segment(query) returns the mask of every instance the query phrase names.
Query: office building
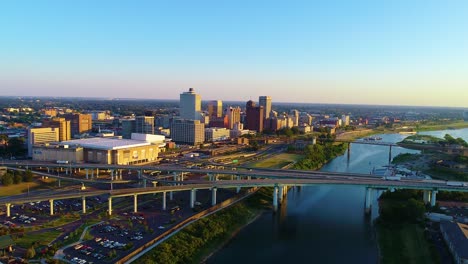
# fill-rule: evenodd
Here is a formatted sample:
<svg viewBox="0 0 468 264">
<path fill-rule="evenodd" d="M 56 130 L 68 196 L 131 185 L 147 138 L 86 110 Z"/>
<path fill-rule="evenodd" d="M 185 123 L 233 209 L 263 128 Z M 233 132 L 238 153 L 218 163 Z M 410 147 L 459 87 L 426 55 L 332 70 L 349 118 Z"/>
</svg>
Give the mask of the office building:
<svg viewBox="0 0 468 264">
<path fill-rule="evenodd" d="M 262 106 L 264 110 L 264 119 L 266 119 L 270 117 L 270 113 L 272 109 L 272 100 L 270 96 L 260 96 L 259 99 L 259 106 Z"/>
<path fill-rule="evenodd" d="M 42 125 L 42 127 L 47 128 L 58 128 L 59 130 L 59 141 L 63 141 L 70 140 L 71 138 L 71 122 L 66 120 L 65 118 L 55 117 L 52 118 L 47 120 L 43 120 Z"/>
<path fill-rule="evenodd" d="M 134 119 L 122 119 L 121 122 L 121 133 L 122 137 L 126 139 L 130 139 L 132 133 L 136 132 L 136 120 Z"/>
<path fill-rule="evenodd" d="M 345 126 L 349 126 L 350 124 L 350 116 L 348 115 L 342 115 L 341 121 L 342 119 L 342 124 L 340 125 Z"/>
<path fill-rule="evenodd" d="M 205 131 L 205 141 L 208 142 L 213 142 L 218 141 L 225 140 L 230 138 L 230 130 L 225 128 L 206 128 Z"/>
<path fill-rule="evenodd" d="M 135 118 L 135 131 L 133 131 L 137 133 L 148 134 L 154 134 L 154 117 L 152 116 L 139 116 Z"/>
<path fill-rule="evenodd" d="M 28 129 L 28 157 L 32 157 L 33 151 L 32 153 L 33 146 L 38 144 L 54 142 L 58 142 L 59 140 L 59 128 L 32 128 Z"/>
<path fill-rule="evenodd" d="M 172 121 L 171 130 L 171 136 L 172 140 L 178 144 L 184 144 L 195 145 L 202 144 L 205 140 L 205 125 L 198 120 L 176 119 Z"/>
<path fill-rule="evenodd" d="M 306 113 L 301 113 L 303 114 L 300 114 L 299 118 L 299 122 L 300 126 L 302 124 L 312 125 L 313 118 L 310 114 Z"/>
<path fill-rule="evenodd" d="M 258 106 L 251 100 L 247 102 L 246 107 L 246 118 L 245 127 L 250 130 L 254 130 L 258 132 L 262 132 L 263 130 L 264 118 L 264 111 L 263 106 Z"/>
<path fill-rule="evenodd" d="M 230 107 L 226 109 L 225 114 L 227 117 L 227 128 L 229 129 L 233 129 L 235 125 L 241 122 L 241 108 L 239 107 L 234 107 L 236 108 Z"/>
<path fill-rule="evenodd" d="M 217 117 L 217 118 L 221 118 L 223 114 L 222 101 L 220 100 L 215 100 L 213 101 L 209 101 L 208 104 L 208 113 L 210 118 Z"/>
<path fill-rule="evenodd" d="M 78 114 L 74 113 L 76 114 L 65 114 L 64 116 L 66 120 L 70 121 L 71 131 L 71 135 L 72 137 L 76 137 L 78 135 L 91 132 L 92 128 L 92 118 L 91 114 Z"/>
<path fill-rule="evenodd" d="M 299 124 L 299 116 L 300 114 L 298 110 L 291 110 L 290 112 L 290 116 L 292 120 L 293 124 L 292 123 L 293 128 L 294 126 L 298 126 Z"/>
<path fill-rule="evenodd" d="M 201 96 L 195 93 L 194 89 L 190 88 L 188 92 L 183 92 L 185 93 L 180 94 L 180 118 L 183 119 L 193 120 L 197 120 L 200 118 L 201 106 Z"/>
</svg>

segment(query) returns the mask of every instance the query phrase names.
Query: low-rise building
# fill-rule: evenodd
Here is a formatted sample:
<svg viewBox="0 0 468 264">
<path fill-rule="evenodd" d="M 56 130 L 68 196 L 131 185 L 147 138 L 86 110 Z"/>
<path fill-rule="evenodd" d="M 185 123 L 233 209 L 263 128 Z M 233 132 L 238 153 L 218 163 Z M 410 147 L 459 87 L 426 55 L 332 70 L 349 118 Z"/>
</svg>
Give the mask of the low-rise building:
<svg viewBox="0 0 468 264">
<path fill-rule="evenodd" d="M 449 221 L 441 221 L 440 226 L 441 231 L 445 241 L 454 259 L 456 264 L 468 264 L 468 225 Z"/>
<path fill-rule="evenodd" d="M 230 130 L 225 128 L 206 128 L 205 131 L 205 141 L 210 142 L 225 140 L 229 139 L 230 137 Z"/>
</svg>

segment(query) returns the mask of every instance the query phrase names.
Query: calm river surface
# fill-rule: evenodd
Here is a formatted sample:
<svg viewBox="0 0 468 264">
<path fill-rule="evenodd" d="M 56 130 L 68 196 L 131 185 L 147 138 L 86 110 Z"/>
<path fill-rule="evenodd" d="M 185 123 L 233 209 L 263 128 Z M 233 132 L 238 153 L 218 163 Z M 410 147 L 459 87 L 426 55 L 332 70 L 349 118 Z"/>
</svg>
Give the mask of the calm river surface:
<svg viewBox="0 0 468 264">
<path fill-rule="evenodd" d="M 378 257 L 377 246 L 371 221 L 365 218 L 364 207 L 365 188 L 349 186 L 322 186 L 320 187 L 304 187 L 300 190 L 294 188 L 289 191 L 286 203 L 277 214 L 267 213 L 263 215 L 256 221 L 242 230 L 227 246 L 210 258 L 206 263 L 282 263 L 377 263 Z M 346 154 L 335 159 L 321 169 L 323 171 L 369 173 L 374 168 L 380 168 L 388 164 L 389 152 L 389 147 L 371 145 L 351 144 L 351 156 L 348 163 Z M 380 135 L 383 142 L 399 142 L 407 135 L 392 134 Z M 402 153 L 414 153 L 418 151 L 392 147 L 392 157 Z M 375 199 L 371 218 L 376 219 L 378 210 Z"/>
</svg>

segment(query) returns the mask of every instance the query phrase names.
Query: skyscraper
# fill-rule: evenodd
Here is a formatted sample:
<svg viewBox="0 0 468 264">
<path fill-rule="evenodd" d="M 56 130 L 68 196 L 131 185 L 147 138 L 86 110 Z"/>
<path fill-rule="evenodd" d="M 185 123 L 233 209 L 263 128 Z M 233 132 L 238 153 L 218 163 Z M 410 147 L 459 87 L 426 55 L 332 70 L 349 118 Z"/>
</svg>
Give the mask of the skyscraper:
<svg viewBox="0 0 468 264">
<path fill-rule="evenodd" d="M 194 120 L 198 120 L 200 116 L 201 108 L 201 96 L 195 93 L 193 88 L 190 88 L 188 92 L 183 92 L 185 93 L 180 94 L 180 118 L 183 119 Z"/>
<path fill-rule="evenodd" d="M 241 111 L 240 107 L 232 108 L 234 107 L 230 107 L 226 109 L 226 113 L 225 113 L 228 119 L 228 127 L 226 128 L 233 129 L 235 124 L 238 123 L 240 123 L 241 117 Z"/>
<path fill-rule="evenodd" d="M 258 132 L 263 132 L 264 110 L 263 106 L 258 106 L 251 100 L 247 102 L 246 107 L 246 128 L 250 130 L 254 130 Z"/>
<path fill-rule="evenodd" d="M 270 113 L 272 109 L 271 108 L 272 100 L 270 96 L 260 96 L 259 99 L 259 106 L 262 106 L 264 110 L 264 119 L 266 119 L 270 117 Z"/>
<path fill-rule="evenodd" d="M 220 100 L 216 100 L 208 102 L 208 110 L 209 116 L 210 118 L 215 117 L 222 117 L 222 101 Z"/>
</svg>

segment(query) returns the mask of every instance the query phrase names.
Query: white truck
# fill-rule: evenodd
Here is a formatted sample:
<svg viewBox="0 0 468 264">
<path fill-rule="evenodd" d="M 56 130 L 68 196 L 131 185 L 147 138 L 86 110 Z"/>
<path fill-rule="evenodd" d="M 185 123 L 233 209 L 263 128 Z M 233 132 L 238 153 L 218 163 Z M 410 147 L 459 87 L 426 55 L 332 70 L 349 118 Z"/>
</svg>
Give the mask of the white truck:
<svg viewBox="0 0 468 264">
<path fill-rule="evenodd" d="M 448 186 L 463 187 L 468 186 L 468 183 L 464 182 L 451 181 L 447 181 L 446 184 Z"/>
<path fill-rule="evenodd" d="M 399 181 L 401 180 L 401 176 L 384 176 L 383 178 L 384 180 L 393 181 Z"/>
</svg>

